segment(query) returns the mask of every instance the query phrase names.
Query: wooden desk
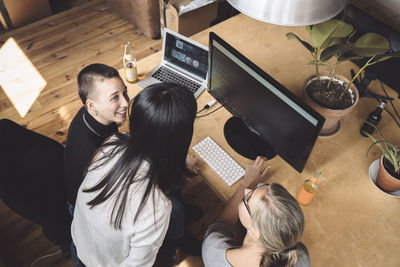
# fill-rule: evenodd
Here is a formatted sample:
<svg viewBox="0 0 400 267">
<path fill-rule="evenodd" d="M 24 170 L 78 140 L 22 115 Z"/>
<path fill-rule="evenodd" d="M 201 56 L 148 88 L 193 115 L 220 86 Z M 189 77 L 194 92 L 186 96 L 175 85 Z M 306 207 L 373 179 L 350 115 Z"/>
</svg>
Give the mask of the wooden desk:
<svg viewBox="0 0 400 267">
<path fill-rule="evenodd" d="M 268 162 L 272 167 L 269 173 L 268 181 L 283 184 L 294 197 L 305 179 L 309 177 L 315 168 L 321 168 L 324 178 L 312 203 L 303 209 L 306 219 L 306 227 L 303 237 L 303 241 L 310 251 L 312 266 L 400 266 L 400 199 L 389 197 L 381 192 L 372 184 L 368 175 L 369 164 L 380 156 L 379 150 L 373 150 L 367 159 L 366 152 L 371 140 L 359 136 L 359 130 L 367 115 L 378 105 L 374 99 L 361 99 L 355 110 L 344 118 L 342 128 L 336 136 L 329 138 L 319 138 L 301 175 L 278 156 Z M 311 59 L 310 54 L 297 42 L 287 40 L 285 34 L 291 30 L 308 41 L 307 33 L 304 27 L 288 27 L 276 26 L 260 22 L 243 15 L 239 15 L 194 36 L 193 39 L 208 45 L 208 32 L 212 30 L 294 93 L 301 97 L 303 83 L 306 77 L 313 73 L 313 67 L 307 64 Z M 244 167 L 250 162 L 233 151 L 226 142 L 223 135 L 224 122 L 231 116 L 226 110 L 222 109 L 212 115 L 196 120 L 192 146 L 209 135 Z M 225 200 L 229 199 L 239 184 L 229 187 L 206 164 L 201 163 L 201 172 L 213 190 Z M 400 144 L 400 131 L 385 112 L 379 126 L 385 137 L 395 143 Z M 138 63 L 139 74 L 148 72 L 160 61 L 160 52 Z M 212 97 L 205 91 L 198 99 L 198 108 L 203 107 Z M 349 71 L 353 64 L 341 65 L 337 72 L 349 76 Z M 129 91 L 132 96 L 140 89 L 131 85 Z M 381 94 L 377 82 L 370 86 Z M 390 90 L 390 94 L 397 99 L 394 91 Z M 400 110 L 399 100 L 395 101 Z M 215 105 L 211 110 L 219 106 Z"/>
</svg>

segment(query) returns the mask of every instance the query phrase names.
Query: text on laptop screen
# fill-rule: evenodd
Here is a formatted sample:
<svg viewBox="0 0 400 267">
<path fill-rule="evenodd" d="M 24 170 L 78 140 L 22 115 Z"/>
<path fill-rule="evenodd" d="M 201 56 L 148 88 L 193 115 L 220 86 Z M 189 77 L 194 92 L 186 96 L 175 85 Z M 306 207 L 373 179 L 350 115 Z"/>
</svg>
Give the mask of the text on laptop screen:
<svg viewBox="0 0 400 267">
<path fill-rule="evenodd" d="M 206 79 L 207 71 L 208 55 L 208 51 L 203 49 L 180 38 L 172 35 L 167 32 L 166 34 L 164 60 L 178 66 L 183 69 L 203 79 Z"/>
</svg>

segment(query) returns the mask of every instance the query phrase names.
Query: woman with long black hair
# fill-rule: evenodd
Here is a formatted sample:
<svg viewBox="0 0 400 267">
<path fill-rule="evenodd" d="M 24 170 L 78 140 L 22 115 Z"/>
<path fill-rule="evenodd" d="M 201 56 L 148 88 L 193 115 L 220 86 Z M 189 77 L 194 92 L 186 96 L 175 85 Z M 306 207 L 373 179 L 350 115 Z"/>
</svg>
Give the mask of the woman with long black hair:
<svg viewBox="0 0 400 267">
<path fill-rule="evenodd" d="M 154 262 L 159 248 L 162 244 L 168 228 L 171 211 L 171 203 L 167 196 L 183 186 L 186 176 L 192 175 L 186 164 L 187 155 L 193 132 L 193 127 L 197 106 L 193 94 L 186 89 L 170 84 L 155 84 L 144 89 L 133 100 L 130 116 L 130 134 L 126 135 L 118 133 L 102 146 L 96 153 L 78 193 L 72 226 L 72 236 L 77 249 L 79 259 L 87 266 L 151 266 Z"/>
</svg>

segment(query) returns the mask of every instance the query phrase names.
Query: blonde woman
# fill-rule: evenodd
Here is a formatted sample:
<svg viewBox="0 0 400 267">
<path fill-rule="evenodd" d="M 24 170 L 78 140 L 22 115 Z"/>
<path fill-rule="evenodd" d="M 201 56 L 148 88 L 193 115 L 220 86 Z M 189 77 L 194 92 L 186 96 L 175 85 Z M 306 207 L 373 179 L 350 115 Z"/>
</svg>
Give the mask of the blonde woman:
<svg viewBox="0 0 400 267">
<path fill-rule="evenodd" d="M 238 267 L 243 266 L 247 267 L 258 266 L 270 267 L 281 266 L 293 267 L 310 266 L 307 249 L 300 241 L 304 227 L 304 214 L 296 201 L 285 188 L 278 184 L 258 184 L 254 190 L 248 189 L 261 181 L 265 181 L 268 168 L 263 168 L 264 159 L 258 157 L 252 164 L 247 167 L 245 176 L 240 185 L 217 221 L 208 227 L 202 247 L 203 260 L 206 267 L 228 267 L 233 266 Z M 244 239 L 237 243 L 238 233 L 234 230 L 240 220 L 246 231 Z"/>
</svg>

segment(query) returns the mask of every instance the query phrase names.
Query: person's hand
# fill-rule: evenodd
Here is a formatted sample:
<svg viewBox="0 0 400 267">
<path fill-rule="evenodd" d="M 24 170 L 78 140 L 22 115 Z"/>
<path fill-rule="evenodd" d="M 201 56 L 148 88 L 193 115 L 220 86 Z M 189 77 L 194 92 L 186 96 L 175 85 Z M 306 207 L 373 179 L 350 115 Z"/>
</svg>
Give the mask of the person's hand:
<svg viewBox="0 0 400 267">
<path fill-rule="evenodd" d="M 266 159 L 262 157 L 258 156 L 255 161 L 247 166 L 245 175 L 241 183 L 242 186 L 246 187 L 250 187 L 260 182 L 261 182 L 265 181 L 267 174 L 268 169 L 272 166 L 268 166 L 265 168 L 263 168 L 263 165 Z"/>
<path fill-rule="evenodd" d="M 190 154 L 188 154 L 186 160 L 186 165 L 189 170 L 193 173 L 196 174 L 198 174 L 200 169 L 198 165 L 198 159 L 194 156 Z"/>
</svg>

